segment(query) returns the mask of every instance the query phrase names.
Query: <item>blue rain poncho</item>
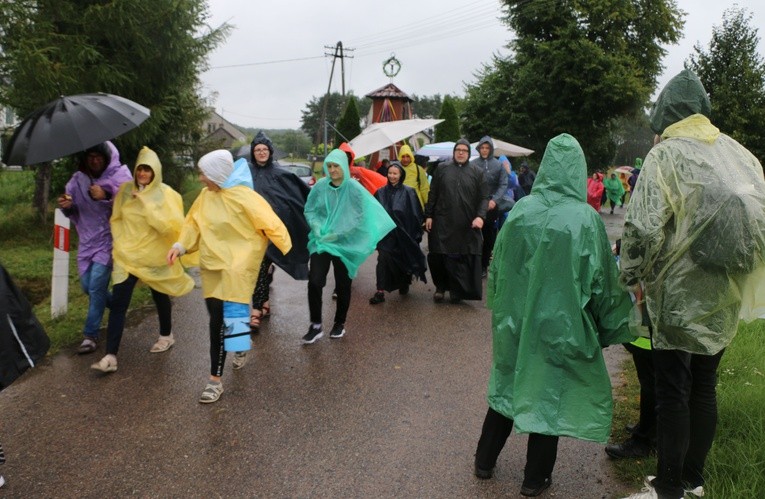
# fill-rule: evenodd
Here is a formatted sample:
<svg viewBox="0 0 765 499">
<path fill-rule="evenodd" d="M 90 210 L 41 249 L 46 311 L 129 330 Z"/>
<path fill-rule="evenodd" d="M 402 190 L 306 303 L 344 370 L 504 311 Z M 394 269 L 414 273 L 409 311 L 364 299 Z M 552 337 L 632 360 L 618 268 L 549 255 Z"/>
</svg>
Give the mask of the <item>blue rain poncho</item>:
<svg viewBox="0 0 765 499">
<path fill-rule="evenodd" d="M 311 190 L 305 206 L 305 215 L 311 230 L 309 237 L 308 248 L 310 253 L 326 253 L 339 257 L 346 267 L 351 278 L 355 277 L 361 264 L 373 253 L 378 243 L 385 235 L 397 226 L 377 200 L 356 181 L 351 178 L 346 153 L 336 149 L 330 152 L 323 164 L 325 177 L 319 180 Z M 340 165 L 344 175 L 342 183 L 337 188 L 331 184 L 328 171 L 327 163 L 334 163 Z"/>
<path fill-rule="evenodd" d="M 671 80 L 662 92 L 651 114 L 651 126 L 664 139 L 652 149 L 645 159 L 625 217 L 625 228 L 622 240 L 621 271 L 623 281 L 631 285 L 642 279 L 645 286 L 647 308 L 654 332 L 653 345 L 655 349 L 676 349 L 698 354 L 714 355 L 727 346 L 736 334 L 739 319 L 751 320 L 765 314 L 765 182 L 760 162 L 739 143 L 719 131 L 704 114 L 709 114 L 708 98 L 698 78 L 687 69 Z"/>
<path fill-rule="evenodd" d="M 586 204 L 586 166 L 583 152 L 575 138 L 563 133 L 549 142 L 531 193 L 519 200 L 509 214 L 495 245 L 487 284 L 488 304 L 492 311 L 493 357 L 488 393 L 488 403 L 491 408 L 514 421 L 518 432 L 572 437 L 605 443 L 610 432 L 612 409 L 611 386 L 602 352 L 602 347 L 634 340 L 628 326 L 631 303 L 628 293 L 618 285 L 618 271 L 604 225 L 599 215 Z"/>
</svg>

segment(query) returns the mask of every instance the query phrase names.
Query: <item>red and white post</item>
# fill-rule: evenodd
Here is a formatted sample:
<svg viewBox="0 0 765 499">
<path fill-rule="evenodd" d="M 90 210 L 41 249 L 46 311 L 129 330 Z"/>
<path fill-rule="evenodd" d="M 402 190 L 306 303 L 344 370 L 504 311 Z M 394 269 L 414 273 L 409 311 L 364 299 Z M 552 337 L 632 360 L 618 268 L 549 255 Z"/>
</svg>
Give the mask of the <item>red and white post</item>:
<svg viewBox="0 0 765 499">
<path fill-rule="evenodd" d="M 51 316 L 55 318 L 67 313 L 68 302 L 69 263 L 70 233 L 70 220 L 63 214 L 62 210 L 56 208 L 54 218 L 54 247 L 52 275 L 51 300 Z"/>
</svg>

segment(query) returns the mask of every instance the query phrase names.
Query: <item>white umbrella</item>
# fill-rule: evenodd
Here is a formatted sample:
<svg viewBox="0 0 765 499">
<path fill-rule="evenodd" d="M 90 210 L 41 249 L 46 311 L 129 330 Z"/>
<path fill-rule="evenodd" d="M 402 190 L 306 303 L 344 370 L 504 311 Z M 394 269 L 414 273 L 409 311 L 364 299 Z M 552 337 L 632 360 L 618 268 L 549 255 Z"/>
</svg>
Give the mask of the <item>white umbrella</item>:
<svg viewBox="0 0 765 499">
<path fill-rule="evenodd" d="M 388 147 L 417 133 L 444 121 L 443 119 L 411 119 L 377 123 L 370 125 L 363 130 L 361 134 L 349 141 L 350 145 L 357 157 L 361 157 Z"/>
<path fill-rule="evenodd" d="M 416 155 L 427 156 L 432 160 L 439 159 L 451 159 L 453 155 L 453 151 L 456 143 L 452 141 L 447 141 L 445 142 L 433 143 L 425 145 L 416 151 Z M 471 149 L 471 158 L 479 155 L 474 146 Z"/>
<path fill-rule="evenodd" d="M 494 146 L 494 156 L 504 155 L 510 157 L 519 157 L 528 156 L 535 151 L 494 138 L 491 138 Z M 471 145 L 476 149 L 478 145 L 477 141 Z"/>
</svg>

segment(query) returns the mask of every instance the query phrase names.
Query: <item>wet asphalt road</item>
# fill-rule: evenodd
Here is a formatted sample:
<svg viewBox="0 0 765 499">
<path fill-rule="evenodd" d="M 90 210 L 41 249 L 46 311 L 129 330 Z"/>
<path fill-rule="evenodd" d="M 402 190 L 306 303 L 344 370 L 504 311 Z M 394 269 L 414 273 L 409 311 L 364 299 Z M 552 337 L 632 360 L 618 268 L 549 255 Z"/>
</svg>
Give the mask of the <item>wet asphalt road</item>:
<svg viewBox="0 0 765 499">
<path fill-rule="evenodd" d="M 433 304 L 431 284 L 416 283 L 407 297 L 388 293 L 386 302 L 373 307 L 367 302 L 374 292 L 374 256 L 367 260 L 354 283 L 346 337 L 334 341 L 326 336 L 310 347 L 300 344 L 308 322 L 306 287 L 277 270 L 271 296 L 272 314 L 254 341 L 254 356 L 241 371 L 232 372 L 229 356 L 223 378 L 225 393 L 216 404 L 202 405 L 197 402 L 209 370 L 207 315 L 199 289 L 175 301 L 174 320 L 175 347 L 162 354 L 147 353 L 156 338 L 157 320 L 153 313 L 124 332 L 117 373 L 105 375 L 88 368 L 103 355 L 103 343 L 96 354 L 81 356 L 65 350 L 0 393 L 0 436 L 8 461 L 0 470 L 7 480 L 0 497 L 429 497 L 519 497 L 525 456 L 526 436 L 512 434 L 498 462 L 494 480 L 481 481 L 472 476 L 473 455 L 486 409 L 485 394 L 491 357 L 490 313 L 481 302 Z M 630 490 L 616 480 L 601 445 L 562 437 L 552 487 L 541 497 L 612 498 Z M 605 350 L 611 371 L 617 372 L 625 356 L 621 346 Z M 325 293 L 324 329 L 332 327 L 331 273 Z M 612 240 L 621 228 L 621 215 L 604 215 Z"/>
</svg>

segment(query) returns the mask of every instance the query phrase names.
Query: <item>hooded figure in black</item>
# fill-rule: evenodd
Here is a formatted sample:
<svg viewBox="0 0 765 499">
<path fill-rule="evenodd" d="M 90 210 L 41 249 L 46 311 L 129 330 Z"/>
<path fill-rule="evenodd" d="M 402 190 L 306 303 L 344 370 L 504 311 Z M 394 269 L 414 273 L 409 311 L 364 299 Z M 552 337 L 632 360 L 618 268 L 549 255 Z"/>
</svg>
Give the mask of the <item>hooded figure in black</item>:
<svg viewBox="0 0 765 499">
<path fill-rule="evenodd" d="M 295 174 L 279 167 L 273 159 L 274 149 L 272 142 L 261 130 L 254 138 L 250 147 L 250 167 L 255 191 L 265 199 L 287 228 L 292 242 L 292 249 L 285 255 L 271 243 L 262 262 L 253 298 L 253 309 L 251 317 L 251 327 L 256 330 L 260 323 L 260 318 L 268 315 L 270 309 L 269 302 L 269 287 L 273 272 L 272 263 L 276 264 L 296 280 L 307 280 L 309 255 L 307 247 L 309 227 L 303 214 L 305 203 L 311 189 Z"/>
<path fill-rule="evenodd" d="M 398 289 L 400 294 L 407 295 L 413 275 L 425 283 L 426 260 L 420 246 L 423 231 L 422 227 L 423 217 L 422 211 L 416 191 L 411 187 L 403 184 L 407 173 L 397 160 L 388 165 L 388 184 L 377 190 L 374 196 L 379 201 L 396 224 L 396 228 L 385 236 L 377 245 L 378 259 L 376 270 L 377 284 L 377 292 L 370 300 L 370 304 L 376 304 L 385 301 L 384 292 Z"/>
<path fill-rule="evenodd" d="M 434 301 L 442 302 L 446 290 L 450 290 L 450 297 L 453 302 L 460 299 L 477 300 L 482 299 L 481 260 L 483 239 L 481 231 L 487 211 L 489 195 L 483 171 L 477 166 L 470 163 L 470 144 L 466 139 L 459 139 L 455 145 L 452 160 L 443 163 L 435 170 L 427 203 L 424 208 L 425 229 L 430 232 L 428 239 L 429 245 L 428 263 L 435 288 Z"/>
</svg>

